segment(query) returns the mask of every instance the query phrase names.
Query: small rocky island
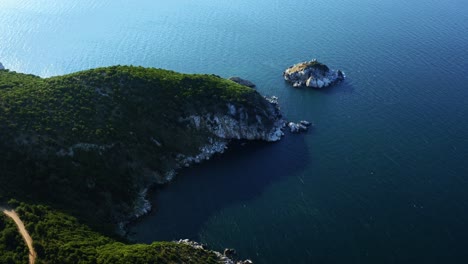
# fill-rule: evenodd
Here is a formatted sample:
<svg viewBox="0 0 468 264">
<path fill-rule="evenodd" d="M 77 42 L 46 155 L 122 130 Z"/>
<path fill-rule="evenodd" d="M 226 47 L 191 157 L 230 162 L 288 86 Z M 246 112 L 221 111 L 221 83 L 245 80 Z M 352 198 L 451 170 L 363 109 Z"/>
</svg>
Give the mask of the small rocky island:
<svg viewBox="0 0 468 264">
<path fill-rule="evenodd" d="M 307 131 L 308 129 L 312 124 L 312 123 L 305 120 L 303 120 L 297 123 L 291 122 L 290 121 L 287 125 L 289 128 L 291 133 L 299 133 Z"/>
<path fill-rule="evenodd" d="M 293 87 L 301 87 L 303 86 L 315 88 L 322 88 L 330 86 L 340 81 L 344 80 L 345 76 L 341 70 L 335 70 L 331 69 L 326 65 L 317 61 L 316 59 L 312 59 L 314 60 L 302 62 L 289 67 L 284 71 L 283 76 L 285 80 L 293 85 Z"/>
</svg>

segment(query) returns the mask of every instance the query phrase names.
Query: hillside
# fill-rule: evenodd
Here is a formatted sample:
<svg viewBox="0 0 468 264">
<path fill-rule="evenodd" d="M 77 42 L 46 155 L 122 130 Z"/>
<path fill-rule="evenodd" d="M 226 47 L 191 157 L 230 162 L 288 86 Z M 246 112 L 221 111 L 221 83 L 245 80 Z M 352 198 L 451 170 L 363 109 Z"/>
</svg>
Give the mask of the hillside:
<svg viewBox="0 0 468 264">
<path fill-rule="evenodd" d="M 41 205 L 28 205 L 23 203 L 17 205 L 17 212 L 30 232 L 34 242 L 34 247 L 37 252 L 37 263 L 59 264 L 68 263 L 98 263 L 102 264 L 109 263 L 186 263 L 219 263 L 220 256 L 208 250 L 196 249 L 188 245 L 171 242 L 155 242 L 149 245 L 141 244 L 131 244 L 119 241 L 102 235 L 81 224 L 75 218 Z M 17 232 L 13 223 L 0 216 L 0 263 L 27 263 L 27 250 Z"/>
<path fill-rule="evenodd" d="M 17 229 L 14 222 L 9 218 L 0 211 L 0 263 L 28 263 L 28 250 Z"/>
<path fill-rule="evenodd" d="M 44 79 L 34 76 L 0 70 L 0 149 L 5 157 L 0 163 L 0 169 L 4 172 L 0 177 L 0 192 L 3 196 L 44 201 L 96 220 L 100 223 L 142 213 L 148 206 L 142 198 L 142 194 L 150 184 L 167 182 L 173 177 L 175 169 L 206 158 L 217 152 L 222 152 L 228 140 L 234 138 L 274 140 L 278 120 L 277 109 L 254 90 L 211 75 L 188 75 L 164 70 L 125 66 L 116 66 L 85 71 L 63 76 Z"/>
<path fill-rule="evenodd" d="M 45 204 L 74 216 L 81 222 L 102 233 L 112 236 L 118 224 L 144 214 L 151 207 L 145 199 L 146 192 L 151 185 L 169 182 L 179 169 L 209 158 L 216 153 L 222 153 L 231 139 L 241 139 L 275 141 L 281 139 L 283 123 L 276 103 L 266 99 L 254 90 L 213 75 L 188 75 L 160 69 L 126 66 L 115 66 L 89 70 L 58 77 L 42 78 L 36 76 L 0 70 L 0 151 L 3 157 L 0 162 L 0 200 L 17 199 L 32 204 Z M 38 236 L 38 221 L 47 221 L 41 207 L 29 207 L 24 203 L 22 208 L 34 208 L 24 217 L 34 231 L 32 236 Z M 82 243 L 81 233 L 71 236 L 77 244 Z M 123 251 L 142 250 L 137 246 L 131 247 L 121 246 Z M 58 227 L 54 232 L 68 232 L 68 227 Z M 108 245 L 112 240 L 98 239 L 102 245 Z M 165 244 L 157 244 L 157 249 Z M 47 263 L 55 263 L 50 258 Z"/>
</svg>

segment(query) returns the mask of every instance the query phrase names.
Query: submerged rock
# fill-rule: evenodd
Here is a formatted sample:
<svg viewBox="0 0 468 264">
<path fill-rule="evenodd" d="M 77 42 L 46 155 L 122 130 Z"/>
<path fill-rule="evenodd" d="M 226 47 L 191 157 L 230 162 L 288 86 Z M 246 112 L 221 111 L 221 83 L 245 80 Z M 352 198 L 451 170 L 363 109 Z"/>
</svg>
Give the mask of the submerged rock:
<svg viewBox="0 0 468 264">
<path fill-rule="evenodd" d="M 334 70 L 323 64 L 314 59 L 314 60 L 299 63 L 289 67 L 283 72 L 283 76 L 286 81 L 292 84 L 293 87 L 301 87 L 303 86 L 315 88 L 322 88 L 330 86 L 344 79 L 345 77 L 344 73 L 340 70 Z"/>
<path fill-rule="evenodd" d="M 253 88 L 257 86 L 256 85 L 250 81 L 248 80 L 243 79 L 239 77 L 231 77 L 228 79 L 239 84 L 245 86 Z"/>
</svg>

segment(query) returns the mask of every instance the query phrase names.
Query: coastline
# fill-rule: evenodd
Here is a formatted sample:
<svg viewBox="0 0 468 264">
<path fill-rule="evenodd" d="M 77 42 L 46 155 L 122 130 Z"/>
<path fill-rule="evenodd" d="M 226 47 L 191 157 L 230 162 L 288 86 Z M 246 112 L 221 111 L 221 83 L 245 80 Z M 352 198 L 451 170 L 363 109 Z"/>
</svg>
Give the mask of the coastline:
<svg viewBox="0 0 468 264">
<path fill-rule="evenodd" d="M 274 121 L 272 128 L 268 131 L 248 133 L 250 129 L 245 129 L 242 133 L 242 129 L 236 131 L 235 127 L 242 128 L 241 124 L 230 117 L 225 116 L 220 118 L 214 117 L 215 120 L 222 120 L 224 124 L 229 124 L 226 126 L 216 126 L 209 128 L 218 137 L 211 137 L 209 140 L 210 143 L 200 148 L 200 152 L 196 155 L 188 156 L 181 154 L 177 154 L 178 162 L 174 168 L 164 173 L 164 177 L 152 183 L 148 186 L 144 186 L 140 191 L 135 204 L 133 212 L 127 217 L 118 222 L 117 227 L 117 233 L 126 237 L 128 234 L 128 226 L 135 222 L 140 218 L 148 214 L 152 211 L 153 206 L 148 199 L 148 195 L 159 187 L 170 184 L 177 175 L 181 169 L 188 169 L 192 166 L 210 160 L 213 156 L 223 154 L 236 141 L 252 141 L 275 142 L 279 141 L 284 135 L 283 131 L 286 127 L 286 122 L 283 118 L 277 97 L 273 96 L 271 97 L 263 97 L 269 102 L 272 107 L 271 116 Z M 192 116 L 191 121 L 196 125 L 200 126 L 202 118 Z M 232 107 L 228 107 L 232 112 Z"/>
</svg>

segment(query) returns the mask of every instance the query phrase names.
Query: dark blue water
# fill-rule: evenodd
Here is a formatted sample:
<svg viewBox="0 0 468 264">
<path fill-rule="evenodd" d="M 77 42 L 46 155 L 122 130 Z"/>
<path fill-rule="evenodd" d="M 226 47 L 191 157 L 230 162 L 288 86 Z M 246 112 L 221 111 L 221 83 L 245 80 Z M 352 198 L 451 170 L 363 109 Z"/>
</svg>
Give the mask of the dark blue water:
<svg viewBox="0 0 468 264">
<path fill-rule="evenodd" d="M 134 239 L 144 242 L 190 238 L 206 243 L 215 248 L 234 247 L 243 258 L 251 258 L 257 263 L 467 263 L 468 257 L 468 117 L 468 2 L 458 0 L 439 1 L 367 0 L 269 1 L 175 0 L 171 2 L 107 0 L 60 1 L 2 0 L 0 4 L 0 62 L 14 70 L 50 76 L 99 66 L 129 64 L 167 68 L 178 71 L 212 73 L 224 76 L 238 75 L 254 81 L 262 94 L 279 96 L 285 116 L 292 120 L 309 119 L 317 126 L 306 135 L 288 136 L 281 142 L 273 144 L 257 144 L 236 148 L 216 159 L 182 172 L 174 182 L 152 194 L 155 210 L 151 215 L 140 220 L 132 229 Z M 349 78 L 341 85 L 322 91 L 290 88 L 281 80 L 281 72 L 291 64 L 316 57 L 332 67 L 343 69 Z"/>
</svg>

